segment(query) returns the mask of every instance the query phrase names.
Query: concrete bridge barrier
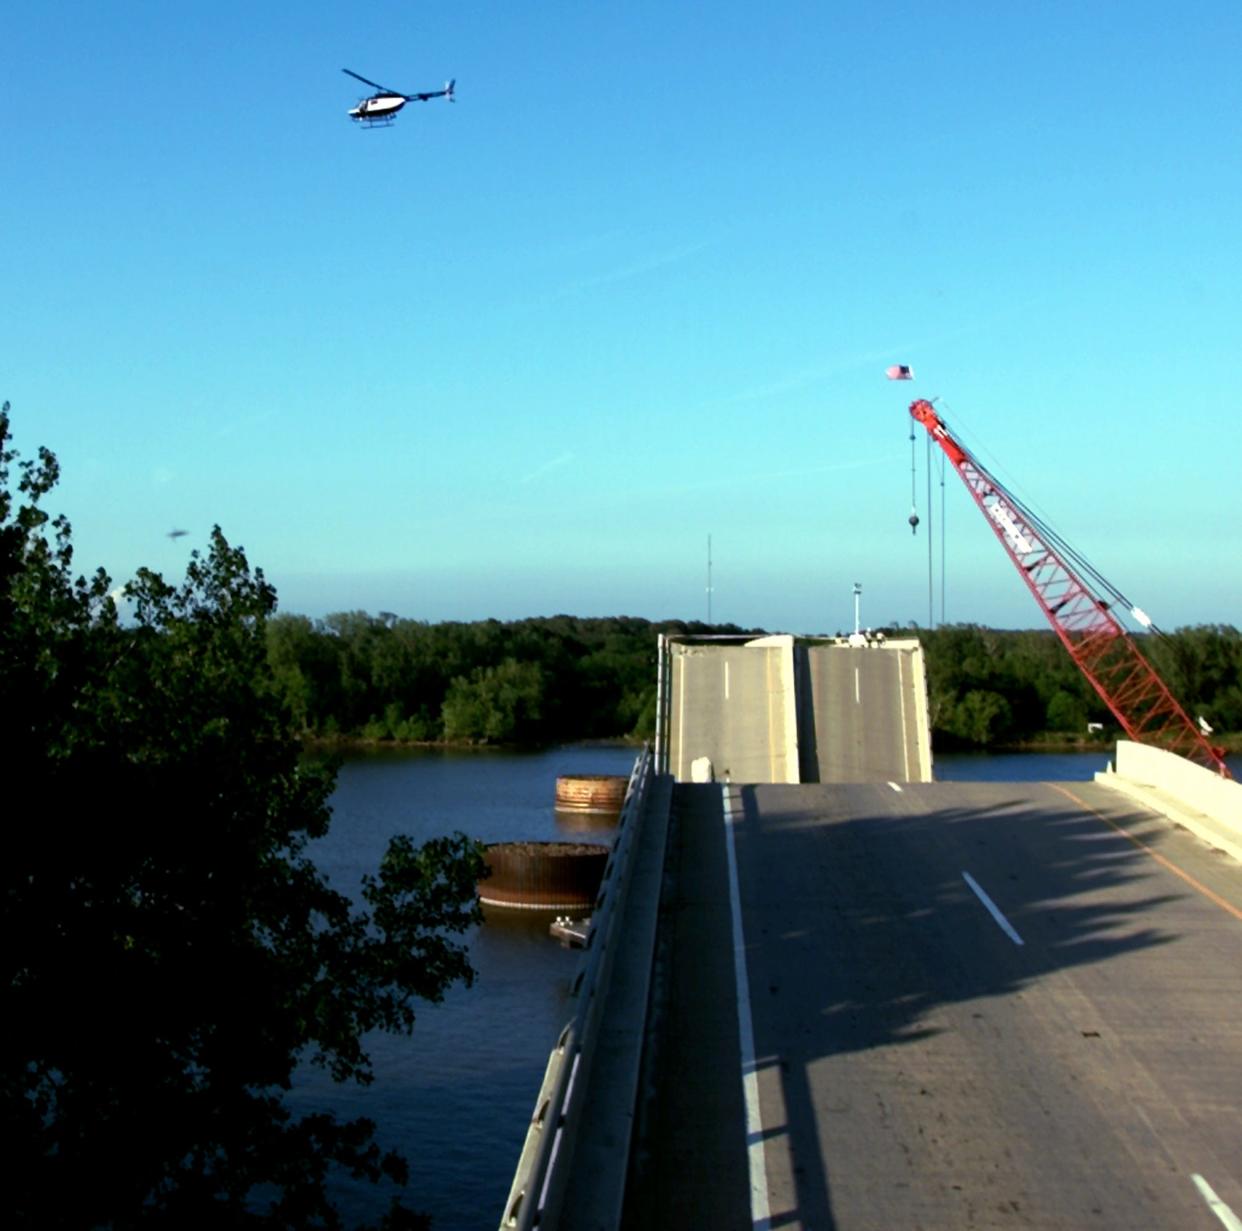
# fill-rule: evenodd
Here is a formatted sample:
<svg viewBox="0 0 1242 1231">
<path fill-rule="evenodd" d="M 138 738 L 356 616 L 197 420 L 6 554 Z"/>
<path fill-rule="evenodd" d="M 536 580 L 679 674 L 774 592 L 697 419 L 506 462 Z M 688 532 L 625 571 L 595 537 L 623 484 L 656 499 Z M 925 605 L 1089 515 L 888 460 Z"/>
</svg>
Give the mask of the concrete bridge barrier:
<svg viewBox="0 0 1242 1231">
<path fill-rule="evenodd" d="M 644 747 L 631 774 L 613 845 L 584 944 L 582 965 L 573 986 L 578 1008 L 553 1047 L 499 1226 L 504 1231 L 550 1230 L 564 1225 L 618 1228 L 629 1165 L 630 1141 L 635 1117 L 667 833 L 671 783 L 655 774 L 651 750 Z"/>
<path fill-rule="evenodd" d="M 1216 847 L 1242 861 L 1242 783 L 1225 778 L 1182 757 L 1153 746 L 1122 740 L 1117 743 L 1115 766 L 1095 775 L 1096 781 L 1121 792 L 1176 821 Z"/>
</svg>

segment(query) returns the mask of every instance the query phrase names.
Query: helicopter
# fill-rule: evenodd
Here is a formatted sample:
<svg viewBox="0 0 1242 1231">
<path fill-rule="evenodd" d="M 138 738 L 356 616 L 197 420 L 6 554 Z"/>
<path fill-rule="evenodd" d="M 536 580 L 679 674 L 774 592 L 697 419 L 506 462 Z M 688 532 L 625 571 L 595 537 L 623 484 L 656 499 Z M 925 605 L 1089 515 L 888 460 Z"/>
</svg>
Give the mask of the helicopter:
<svg viewBox="0 0 1242 1231">
<path fill-rule="evenodd" d="M 455 101 L 455 80 L 449 80 L 442 90 L 406 94 L 381 85 L 345 68 L 343 72 L 377 90 L 376 94 L 359 101 L 358 105 L 347 113 L 351 118 L 370 126 L 378 125 L 389 126 L 397 113 L 408 101 L 426 101 L 434 98 L 445 97 L 451 102 Z"/>
</svg>

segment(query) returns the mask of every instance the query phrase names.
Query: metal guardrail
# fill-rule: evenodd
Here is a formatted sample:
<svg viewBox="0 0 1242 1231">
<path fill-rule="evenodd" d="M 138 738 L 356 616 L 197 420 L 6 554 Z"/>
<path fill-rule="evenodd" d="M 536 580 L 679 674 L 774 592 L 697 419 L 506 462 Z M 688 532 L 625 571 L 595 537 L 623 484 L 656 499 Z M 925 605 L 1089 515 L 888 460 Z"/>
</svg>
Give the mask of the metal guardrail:
<svg viewBox="0 0 1242 1231">
<path fill-rule="evenodd" d="M 577 1012 L 558 1037 L 549 1059 L 500 1224 L 501 1231 L 555 1227 L 568 1177 L 573 1144 L 599 1030 L 610 973 L 621 937 L 620 922 L 628 890 L 640 824 L 654 770 L 651 746 L 644 746 L 631 773 L 610 857 L 603 876 L 585 943 L 583 963 L 572 987 L 578 1001 Z"/>
<path fill-rule="evenodd" d="M 655 731 L 655 772 L 668 773 L 668 755 L 669 726 L 671 711 L 671 689 L 672 669 L 670 643 L 666 634 L 660 633 L 658 637 L 657 664 L 657 697 Z"/>
</svg>

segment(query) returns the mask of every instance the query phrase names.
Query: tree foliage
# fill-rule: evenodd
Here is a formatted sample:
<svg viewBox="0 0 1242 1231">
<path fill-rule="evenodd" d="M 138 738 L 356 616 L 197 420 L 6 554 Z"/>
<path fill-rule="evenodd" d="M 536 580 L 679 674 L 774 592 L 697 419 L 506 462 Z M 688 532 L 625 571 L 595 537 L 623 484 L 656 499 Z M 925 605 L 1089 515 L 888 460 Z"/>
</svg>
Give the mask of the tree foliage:
<svg viewBox="0 0 1242 1231">
<path fill-rule="evenodd" d="M 450 685 L 442 707 L 445 739 L 457 741 L 502 743 L 529 742 L 538 740 L 541 727 L 543 688 L 542 670 L 537 663 L 506 658 L 499 666 L 476 668 L 469 679 L 459 676 Z"/>
<path fill-rule="evenodd" d="M 317 620 L 290 614 L 276 615 L 268 624 L 268 647 L 279 689 L 307 736 L 438 742 L 533 743 L 594 738 L 650 738 L 654 731 L 658 633 L 743 632 L 740 628 L 620 617 L 586 619 L 563 615 L 510 622 L 430 623 L 352 611 Z M 933 737 L 937 747 L 994 747 L 1034 741 L 1070 742 L 1087 739 L 1087 723 L 1104 723 L 1104 738 L 1117 734 L 1116 722 L 1051 630 L 999 630 L 966 624 L 889 631 L 917 637 L 925 648 Z M 1242 731 L 1242 636 L 1230 626 L 1200 626 L 1143 638 L 1141 646 L 1185 706 L 1207 717 L 1218 733 Z"/>
<path fill-rule="evenodd" d="M 299 1061 L 308 1058 L 342 1081 L 371 1079 L 362 1036 L 371 1029 L 410 1031 L 418 1000 L 437 1001 L 452 982 L 473 977 L 459 934 L 476 920 L 481 848 L 460 834 L 418 847 L 396 838 L 356 904 L 329 887 L 308 856 L 308 843 L 327 832 L 332 775 L 303 764 L 291 717 L 290 662 L 268 666 L 275 591 L 217 527 L 176 586 L 146 568 L 123 590 L 133 615 L 121 620 L 105 572 L 74 578 L 70 526 L 41 507 L 59 477 L 56 458 L 45 449 L 23 461 L 10 446 L 7 403 L 0 414 L 0 741 L 10 761 L 10 819 L 3 870 L 0 1120 L 6 1142 L 6 1225 L 29 1227 L 335 1227 L 341 1224 L 323 1189 L 330 1168 L 404 1182 L 404 1162 L 375 1144 L 369 1122 L 291 1115 L 281 1098 Z M 421 1225 L 394 1203 L 390 1226 Z"/>
<path fill-rule="evenodd" d="M 494 620 L 435 623 L 350 611 L 315 620 L 297 614 L 277 614 L 268 624 L 269 651 L 279 688 L 307 736 L 465 743 L 535 743 L 616 737 L 650 738 L 654 732 L 658 634 L 662 632 L 743 632 L 735 625 L 713 626 L 675 621 L 656 623 L 633 617 L 581 618 L 562 615 L 509 622 Z"/>
<path fill-rule="evenodd" d="M 1085 740 L 1088 723 L 1103 723 L 1105 737 L 1115 738 L 1119 725 L 1051 630 L 995 630 L 972 625 L 947 625 L 933 630 L 912 629 L 925 648 L 933 738 L 941 748 L 964 745 L 986 747 L 1039 740 Z M 1242 636 L 1231 626 L 1198 626 L 1139 637 L 1139 646 L 1191 716 L 1205 715 L 1218 734 L 1242 731 Z"/>
</svg>

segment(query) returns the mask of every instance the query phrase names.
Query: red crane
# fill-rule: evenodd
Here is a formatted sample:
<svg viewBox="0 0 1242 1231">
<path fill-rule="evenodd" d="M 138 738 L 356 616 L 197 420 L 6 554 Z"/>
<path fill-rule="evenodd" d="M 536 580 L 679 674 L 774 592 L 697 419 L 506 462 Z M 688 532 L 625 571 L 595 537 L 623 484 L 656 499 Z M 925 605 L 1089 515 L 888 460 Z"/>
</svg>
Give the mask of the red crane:
<svg viewBox="0 0 1242 1231">
<path fill-rule="evenodd" d="M 1117 605 L 1128 609 L 1137 622 L 1150 629 L 1153 623 L 1002 486 L 949 432 L 929 401 L 920 398 L 910 405 L 910 415 L 923 425 L 951 462 L 1075 663 L 1133 741 L 1158 745 L 1231 778 L 1220 748 L 1213 746 L 1177 701 L 1112 611 Z"/>
</svg>

